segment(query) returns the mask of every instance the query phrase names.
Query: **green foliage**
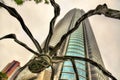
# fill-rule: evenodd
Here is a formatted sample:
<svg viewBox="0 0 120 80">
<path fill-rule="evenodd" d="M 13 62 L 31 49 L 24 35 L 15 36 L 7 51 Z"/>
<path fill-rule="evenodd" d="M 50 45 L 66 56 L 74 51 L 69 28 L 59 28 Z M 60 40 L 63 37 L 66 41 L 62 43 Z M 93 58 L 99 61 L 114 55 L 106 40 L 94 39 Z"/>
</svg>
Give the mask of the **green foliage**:
<svg viewBox="0 0 120 80">
<path fill-rule="evenodd" d="M 2 79 L 6 80 L 9 78 L 7 77 L 6 73 L 0 72 L 0 80 L 4 80 Z"/>
<path fill-rule="evenodd" d="M 26 1 L 33 1 L 31 0 L 14 0 L 14 1 L 16 4 L 21 5 Z M 36 2 L 37 4 L 42 2 L 43 0 L 34 0 L 35 4 Z M 44 0 L 44 1 L 46 5 L 47 4 L 50 2 L 48 0 Z"/>
<path fill-rule="evenodd" d="M 13 0 L 17 3 L 16 4 L 20 5 L 23 4 L 24 1 L 22 0 Z"/>
<path fill-rule="evenodd" d="M 42 1 L 42 0 L 33 0 L 37 3 L 43 2 Z"/>
<path fill-rule="evenodd" d="M 45 3 L 48 4 L 50 2 L 47 0 L 45 0 Z"/>
</svg>

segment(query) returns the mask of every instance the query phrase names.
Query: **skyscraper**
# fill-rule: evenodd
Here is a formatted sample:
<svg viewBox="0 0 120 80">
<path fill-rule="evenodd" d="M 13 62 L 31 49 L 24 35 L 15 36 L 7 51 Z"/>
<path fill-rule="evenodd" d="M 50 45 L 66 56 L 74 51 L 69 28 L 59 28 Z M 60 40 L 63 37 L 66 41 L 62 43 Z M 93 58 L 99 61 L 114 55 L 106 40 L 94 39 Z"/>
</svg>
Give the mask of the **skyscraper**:
<svg viewBox="0 0 120 80">
<path fill-rule="evenodd" d="M 69 36 L 62 46 L 58 54 L 64 56 L 64 55 L 71 56 L 75 56 L 88 58 L 100 64 L 104 67 L 104 65 L 101 57 L 100 52 L 98 48 L 97 43 L 95 39 L 95 37 L 92 30 L 88 19 L 87 19 L 81 23 L 78 29 Z M 50 43 L 51 46 L 53 46 L 60 40 L 61 36 L 69 30 L 74 27 L 75 23 L 82 14 L 83 16 L 84 12 L 85 11 L 77 9 L 73 9 L 69 11 L 64 17 L 56 26 L 54 34 Z M 75 64 L 77 67 L 77 71 L 79 76 L 79 80 L 108 80 L 108 76 L 107 78 L 99 69 L 92 65 L 84 61 L 80 61 L 76 60 L 75 63 Z M 62 64 L 58 64 L 56 68 L 57 68 L 55 78 L 55 80 L 76 80 L 75 73 L 73 69 L 73 67 L 71 61 L 66 61 Z"/>
</svg>

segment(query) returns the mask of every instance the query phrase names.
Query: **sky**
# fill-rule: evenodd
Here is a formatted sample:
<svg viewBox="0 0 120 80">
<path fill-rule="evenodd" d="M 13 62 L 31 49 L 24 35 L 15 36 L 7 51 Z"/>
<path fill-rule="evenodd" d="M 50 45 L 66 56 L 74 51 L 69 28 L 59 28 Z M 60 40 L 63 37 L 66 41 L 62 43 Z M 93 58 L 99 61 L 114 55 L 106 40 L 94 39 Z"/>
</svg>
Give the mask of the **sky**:
<svg viewBox="0 0 120 80">
<path fill-rule="evenodd" d="M 118 80 L 120 80 L 120 68 L 119 70 L 120 62 L 120 53 L 119 55 L 120 49 L 120 26 L 120 20 L 113 19 L 104 17 L 105 16 L 94 16 L 89 18 L 91 25 L 97 41 L 103 60 L 107 70 L 111 72 Z M 26 24 L 34 36 L 39 42 L 41 44 L 45 39 L 48 33 L 49 27 L 49 23 L 51 19 L 53 16 L 53 7 L 49 4 L 50 5 L 43 4 L 45 3 L 36 4 L 32 1 L 25 2 L 23 5 L 19 6 L 15 4 L 12 0 L 4 0 L 6 4 L 13 7 L 20 13 L 24 20 Z M 34 55 L 22 47 L 20 46 L 12 40 L 9 40 L 8 39 L 0 41 L 0 70 L 2 70 L 8 63 L 13 61 L 14 60 L 20 61 L 22 66 Z M 120 4 L 119 6 L 120 0 L 77 0 L 56 0 L 56 2 L 60 4 L 61 8 L 61 14 L 58 19 L 57 22 L 70 10 L 74 8 L 77 8 L 85 10 L 87 12 L 88 10 L 96 8 L 97 5 L 106 3 L 107 4 L 109 8 L 120 10 Z M 36 50 L 35 46 L 33 44 L 29 38 L 22 29 L 19 23 L 15 18 L 11 17 L 5 9 L 1 8 L 0 9 L 0 37 L 10 33 L 15 33 L 18 39 L 23 42 L 25 43 L 33 49 Z"/>
</svg>

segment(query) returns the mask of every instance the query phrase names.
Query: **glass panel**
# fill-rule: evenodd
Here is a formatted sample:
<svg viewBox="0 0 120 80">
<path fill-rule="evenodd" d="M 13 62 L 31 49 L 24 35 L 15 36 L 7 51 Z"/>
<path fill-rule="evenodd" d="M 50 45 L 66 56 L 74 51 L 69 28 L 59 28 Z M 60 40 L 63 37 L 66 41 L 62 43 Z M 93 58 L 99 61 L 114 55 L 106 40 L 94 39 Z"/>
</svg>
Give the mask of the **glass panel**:
<svg viewBox="0 0 120 80">
<path fill-rule="evenodd" d="M 79 48 L 84 49 L 84 46 L 82 45 L 77 46 L 73 45 L 69 45 L 68 49 L 69 47 L 73 48 L 71 47 L 75 48 Z"/>
<path fill-rule="evenodd" d="M 70 48 L 72 47 L 68 47 L 68 50 L 75 50 L 80 51 L 80 47 L 76 48 L 74 47 Z"/>
<path fill-rule="evenodd" d="M 61 78 L 62 79 L 74 80 L 75 78 L 74 74 L 64 73 L 62 73 Z"/>
<path fill-rule="evenodd" d="M 83 51 L 76 49 L 68 49 L 68 52 L 75 53 L 79 53 L 79 55 L 82 51 L 83 54 Z"/>
<path fill-rule="evenodd" d="M 70 38 L 70 40 L 77 40 L 82 42 L 84 40 L 80 38 L 76 38 L 72 37 L 74 38 Z"/>
<path fill-rule="evenodd" d="M 78 48 L 79 50 L 80 46 L 76 46 L 72 44 L 69 44 L 68 49 L 71 48 Z"/>
<path fill-rule="evenodd" d="M 83 42 L 76 40 L 72 40 L 71 38 L 70 43 L 76 43 L 83 44 Z"/>
<path fill-rule="evenodd" d="M 76 50 L 76 48 L 79 52 L 79 50 L 84 51 L 84 49 L 80 46 L 71 46 L 67 48 L 69 49 L 68 50 L 72 49 Z M 74 43 L 74 45 L 75 45 L 75 44 Z"/>
<path fill-rule="evenodd" d="M 64 64 L 64 66 L 72 66 L 72 65 L 71 61 L 65 61 Z"/>
<path fill-rule="evenodd" d="M 83 40 L 83 36 L 78 35 L 80 36 L 76 35 L 73 37 L 71 37 L 71 39 L 80 40 L 80 41 Z"/>
<path fill-rule="evenodd" d="M 70 38 L 72 38 L 83 39 L 83 37 L 79 35 L 75 35 Z"/>
<path fill-rule="evenodd" d="M 84 57 L 85 57 L 85 56 L 79 53 L 73 52 L 67 52 L 66 56 L 67 55 L 72 56 Z"/>
<path fill-rule="evenodd" d="M 79 80 L 86 80 L 86 78 L 82 78 L 84 77 L 79 76 Z"/>
<path fill-rule="evenodd" d="M 84 70 L 85 70 L 85 65 L 84 65 L 80 63 L 76 62 L 76 67 L 81 69 Z"/>
<path fill-rule="evenodd" d="M 85 56 L 84 52 L 81 51 L 80 53 Z"/>
<path fill-rule="evenodd" d="M 86 77 L 86 72 L 84 70 L 78 69 L 76 70 L 78 70 L 78 74 L 81 76 Z"/>
<path fill-rule="evenodd" d="M 71 49 L 70 49 L 66 52 L 69 53 L 74 53 L 72 54 L 76 53 L 80 54 L 80 51 L 79 50 Z"/>
<path fill-rule="evenodd" d="M 69 46 L 76 46 L 84 48 L 84 44 L 72 43 L 70 43 Z"/>
<path fill-rule="evenodd" d="M 62 72 L 67 72 L 74 73 L 73 67 L 69 67 L 63 66 L 63 68 Z"/>
</svg>

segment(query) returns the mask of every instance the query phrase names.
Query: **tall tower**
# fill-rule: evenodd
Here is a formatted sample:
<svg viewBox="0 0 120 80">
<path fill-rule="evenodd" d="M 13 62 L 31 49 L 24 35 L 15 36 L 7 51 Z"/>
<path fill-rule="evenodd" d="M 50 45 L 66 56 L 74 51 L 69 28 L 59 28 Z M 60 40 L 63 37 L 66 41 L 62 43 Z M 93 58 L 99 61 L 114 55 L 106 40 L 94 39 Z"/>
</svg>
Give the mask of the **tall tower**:
<svg viewBox="0 0 120 80">
<path fill-rule="evenodd" d="M 104 67 L 104 65 L 96 42 L 95 37 L 92 30 L 88 19 L 87 19 L 81 23 L 78 29 L 69 36 L 64 43 L 61 48 L 59 52 L 58 51 L 58 55 L 62 55 L 63 56 L 65 55 L 83 57 L 88 58 L 100 64 Z M 53 46 L 60 40 L 61 36 L 69 30 L 74 27 L 75 23 L 78 19 L 82 15 L 85 13 L 83 10 L 75 9 L 73 9 L 69 11 L 64 17 L 56 26 L 55 31 L 54 29 L 54 34 L 51 40 L 50 45 Z M 77 71 L 79 76 L 79 80 L 108 80 L 108 76 L 107 78 L 100 70 L 88 63 L 84 61 L 80 61 L 76 60 L 75 63 L 75 64 L 77 67 Z M 71 61 L 66 61 L 62 64 L 60 64 L 55 67 L 57 68 L 56 71 L 55 80 L 76 80 L 75 73 L 73 69 L 73 67 Z"/>
</svg>

